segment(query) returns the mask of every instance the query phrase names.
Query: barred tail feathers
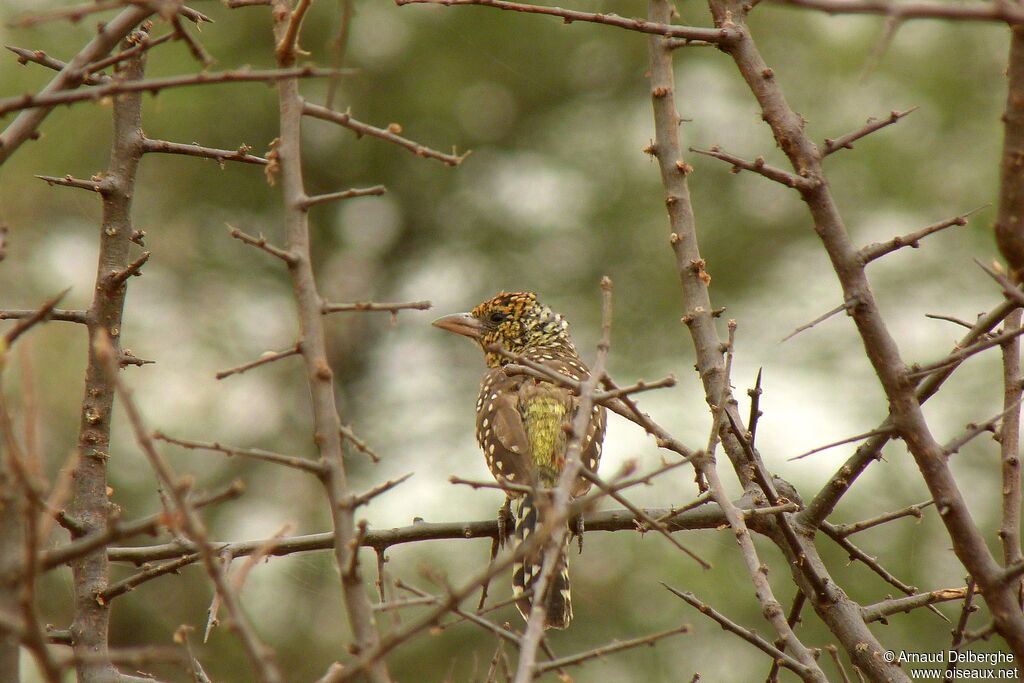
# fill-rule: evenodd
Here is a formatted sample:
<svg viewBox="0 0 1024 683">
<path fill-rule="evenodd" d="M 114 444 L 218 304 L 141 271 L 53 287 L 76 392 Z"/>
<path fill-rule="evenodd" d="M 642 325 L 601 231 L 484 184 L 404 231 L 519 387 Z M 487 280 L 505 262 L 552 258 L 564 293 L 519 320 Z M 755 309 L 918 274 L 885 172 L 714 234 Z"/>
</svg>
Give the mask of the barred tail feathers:
<svg viewBox="0 0 1024 683">
<path fill-rule="evenodd" d="M 568 549 L 570 536 L 566 534 L 563 548 L 546 592 L 545 607 L 545 628 L 567 629 L 572 617 L 571 596 L 568 569 Z M 533 588 L 534 584 L 541 575 L 543 560 L 543 547 L 534 550 L 513 564 L 513 596 L 519 596 Z M 532 494 L 527 494 L 520 498 L 516 507 L 513 552 L 534 533 L 538 524 L 538 508 Z M 531 597 L 524 597 L 516 602 L 517 607 L 524 618 L 528 620 L 532 604 Z"/>
</svg>

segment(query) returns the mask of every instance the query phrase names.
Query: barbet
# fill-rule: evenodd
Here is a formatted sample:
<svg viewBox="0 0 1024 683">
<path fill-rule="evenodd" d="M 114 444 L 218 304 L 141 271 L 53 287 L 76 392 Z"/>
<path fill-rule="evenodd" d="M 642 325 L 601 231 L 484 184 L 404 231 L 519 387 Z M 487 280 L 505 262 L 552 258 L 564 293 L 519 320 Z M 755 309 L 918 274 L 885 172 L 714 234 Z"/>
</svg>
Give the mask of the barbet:
<svg viewBox="0 0 1024 683">
<path fill-rule="evenodd" d="M 568 323 L 558 314 L 540 303 L 532 292 L 500 293 L 469 312 L 445 316 L 432 323 L 442 329 L 475 339 L 484 351 L 487 366 L 476 405 L 476 436 L 492 475 L 498 480 L 533 488 L 533 493 L 506 490 L 508 497 L 517 500 L 513 541 L 514 552 L 541 524 L 546 504 L 538 504 L 538 499 L 550 500 L 550 490 L 557 485 L 565 464 L 570 427 L 579 406 L 579 398 L 569 389 L 529 375 L 506 372 L 504 367 L 512 360 L 492 349 L 497 346 L 515 355 L 543 365 L 574 380 L 586 380 L 590 372 L 580 360 L 568 332 Z M 566 533 L 564 546 L 544 597 L 545 627 L 565 629 L 572 618 L 567 552 L 569 537 Z M 604 407 L 594 407 L 588 428 L 582 436 L 581 463 L 592 472 L 598 469 L 606 420 Z M 536 548 L 513 565 L 513 595 L 520 596 L 532 589 L 542 570 L 543 548 Z M 580 477 L 572 486 L 571 496 L 581 496 L 591 487 L 589 481 Z M 527 619 L 531 608 L 530 595 L 516 601 L 520 612 Z"/>
</svg>

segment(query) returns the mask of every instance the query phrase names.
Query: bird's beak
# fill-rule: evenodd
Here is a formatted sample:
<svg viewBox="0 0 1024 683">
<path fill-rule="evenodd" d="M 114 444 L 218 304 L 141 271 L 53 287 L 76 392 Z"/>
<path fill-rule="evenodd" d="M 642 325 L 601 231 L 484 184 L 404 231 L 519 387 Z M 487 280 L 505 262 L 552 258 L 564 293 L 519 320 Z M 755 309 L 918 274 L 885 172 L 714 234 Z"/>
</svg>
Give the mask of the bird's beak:
<svg viewBox="0 0 1024 683">
<path fill-rule="evenodd" d="M 451 332 L 475 339 L 480 339 L 482 335 L 482 326 L 480 322 L 468 313 L 459 313 L 445 316 L 437 319 L 432 322 L 433 325 L 447 331 Z"/>
</svg>

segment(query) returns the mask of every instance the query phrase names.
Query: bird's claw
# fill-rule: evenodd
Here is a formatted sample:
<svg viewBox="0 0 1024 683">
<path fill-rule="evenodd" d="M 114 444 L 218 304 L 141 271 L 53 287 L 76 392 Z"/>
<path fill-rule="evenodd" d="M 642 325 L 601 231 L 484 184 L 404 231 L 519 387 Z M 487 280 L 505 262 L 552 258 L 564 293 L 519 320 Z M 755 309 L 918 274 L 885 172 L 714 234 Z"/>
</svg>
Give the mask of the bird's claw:
<svg viewBox="0 0 1024 683">
<path fill-rule="evenodd" d="M 499 547 L 503 547 L 511 538 L 514 528 L 514 519 L 511 510 L 511 501 L 507 498 L 498 512 L 498 535 L 497 539 Z"/>
</svg>

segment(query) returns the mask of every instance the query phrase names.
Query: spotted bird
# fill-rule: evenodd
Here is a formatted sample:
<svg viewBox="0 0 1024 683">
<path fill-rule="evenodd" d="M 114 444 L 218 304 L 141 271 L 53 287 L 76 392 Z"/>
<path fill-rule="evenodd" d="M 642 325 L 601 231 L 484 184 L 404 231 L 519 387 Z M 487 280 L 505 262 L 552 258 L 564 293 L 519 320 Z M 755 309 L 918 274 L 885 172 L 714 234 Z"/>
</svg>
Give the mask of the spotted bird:
<svg viewBox="0 0 1024 683">
<path fill-rule="evenodd" d="M 519 373 L 507 374 L 504 367 L 512 361 L 491 347 L 500 347 L 518 356 L 543 365 L 574 380 L 589 379 L 589 370 L 580 360 L 568 332 L 568 323 L 550 308 L 541 304 L 533 292 L 501 293 L 466 313 L 448 315 L 433 322 L 435 326 L 476 340 L 484 351 L 487 368 L 476 405 L 476 436 L 492 475 L 498 480 L 533 488 L 533 493 L 506 490 L 509 499 L 516 499 L 513 551 L 519 547 L 536 529 L 546 508 L 537 501 L 550 498 L 551 489 L 556 486 L 565 463 L 569 429 L 579 406 L 579 398 L 570 390 L 546 380 Z M 568 534 L 544 599 L 546 628 L 566 629 L 572 617 L 567 553 L 569 538 Z M 583 466 L 595 472 L 599 463 L 606 422 L 604 407 L 594 407 L 592 418 L 582 440 L 581 457 Z M 513 595 L 520 596 L 531 589 L 540 575 L 543 558 L 542 548 L 537 548 L 513 565 Z M 588 481 L 580 477 L 574 484 L 570 495 L 579 497 L 591 487 Z M 516 600 L 519 610 L 527 619 L 532 603 L 529 596 Z"/>
</svg>

